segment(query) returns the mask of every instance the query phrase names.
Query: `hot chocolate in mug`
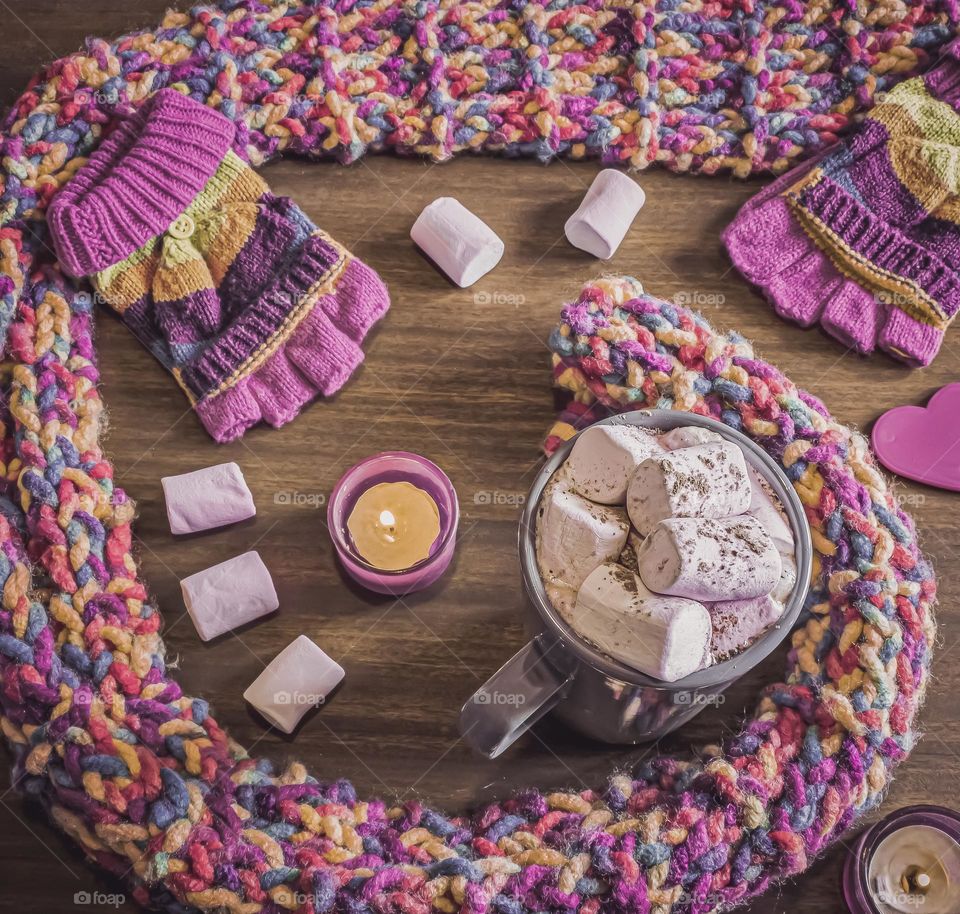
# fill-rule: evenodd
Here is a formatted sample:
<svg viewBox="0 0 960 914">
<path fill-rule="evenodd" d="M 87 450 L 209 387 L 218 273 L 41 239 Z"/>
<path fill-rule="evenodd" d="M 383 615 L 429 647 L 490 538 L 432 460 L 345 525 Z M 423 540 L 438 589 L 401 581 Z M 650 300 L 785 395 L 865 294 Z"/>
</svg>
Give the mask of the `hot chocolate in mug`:
<svg viewBox="0 0 960 914">
<path fill-rule="evenodd" d="M 655 679 L 609 657 L 579 637 L 552 605 L 540 575 L 536 557 L 536 528 L 541 499 L 548 482 L 569 455 L 576 438 L 565 443 L 545 463 L 529 491 L 519 529 L 519 549 L 523 581 L 528 597 L 526 623 L 532 639 L 465 702 L 460 715 L 460 730 L 468 744 L 491 759 L 499 755 L 548 712 L 584 735 L 607 743 L 632 744 L 658 739 L 684 724 L 709 705 L 720 705 L 727 688 L 771 653 L 794 627 L 808 593 L 813 555 L 809 524 L 798 496 L 777 463 L 749 438 L 716 420 L 691 413 L 669 410 L 640 410 L 609 417 L 598 425 L 630 425 L 665 431 L 688 425 L 709 429 L 740 446 L 748 465 L 756 469 L 779 500 L 794 537 L 797 577 L 780 619 L 744 650 L 728 659 L 670 683 Z"/>
</svg>

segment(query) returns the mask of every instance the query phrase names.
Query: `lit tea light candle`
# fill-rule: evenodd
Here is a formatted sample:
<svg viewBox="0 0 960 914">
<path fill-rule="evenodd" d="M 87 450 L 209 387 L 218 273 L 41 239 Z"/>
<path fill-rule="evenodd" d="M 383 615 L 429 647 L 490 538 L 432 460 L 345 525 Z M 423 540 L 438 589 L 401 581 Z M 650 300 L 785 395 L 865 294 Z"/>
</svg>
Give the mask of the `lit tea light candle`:
<svg viewBox="0 0 960 914">
<path fill-rule="evenodd" d="M 448 477 L 437 465 L 421 456 L 405 452 L 385 452 L 365 459 L 347 471 L 335 486 L 328 504 L 328 527 L 342 566 L 353 579 L 369 589 L 382 593 L 396 595 L 422 589 L 436 581 L 449 565 L 454 551 L 459 512 L 456 493 Z"/>
<path fill-rule="evenodd" d="M 854 914 L 954 914 L 960 910 L 960 815 L 950 809 L 934 806 L 912 806 L 895 812 L 863 833 L 846 862 L 844 870 L 844 892 L 849 910 Z"/>
<path fill-rule="evenodd" d="M 407 481 L 379 483 L 365 490 L 357 500 L 348 518 L 347 527 L 357 551 L 370 564 L 377 568 L 390 571 L 406 569 L 429 557 L 432 545 L 440 534 L 440 515 L 436 502 L 428 493 Z"/>
</svg>

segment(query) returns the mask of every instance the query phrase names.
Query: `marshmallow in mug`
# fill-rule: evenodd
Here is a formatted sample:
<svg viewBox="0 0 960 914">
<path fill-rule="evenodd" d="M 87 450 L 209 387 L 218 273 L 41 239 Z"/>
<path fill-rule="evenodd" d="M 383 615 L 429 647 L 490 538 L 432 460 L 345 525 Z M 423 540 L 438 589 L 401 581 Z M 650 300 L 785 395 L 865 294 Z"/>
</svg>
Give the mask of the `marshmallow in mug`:
<svg viewBox="0 0 960 914">
<path fill-rule="evenodd" d="M 566 480 L 554 479 L 544 491 L 539 510 L 537 528 L 540 532 L 537 545 L 537 559 L 541 575 L 547 581 L 564 584 L 575 589 L 579 587 L 587 576 L 602 563 L 616 560 L 625 546 L 629 530 L 629 523 L 622 509 L 595 504 L 569 489 Z"/>
<path fill-rule="evenodd" d="M 792 529 L 779 501 L 759 470 L 747 463 L 751 487 L 751 500 L 747 512 L 759 521 L 770 535 L 781 556 L 783 567 L 781 579 L 773 593 L 774 598 L 784 603 L 792 591 L 796 581 L 795 541 Z M 669 451 L 725 440 L 718 432 L 698 426 L 681 426 L 661 434 L 658 441 Z"/>
<path fill-rule="evenodd" d="M 785 606 L 769 594 L 745 600 L 722 601 L 714 603 L 708 608 L 712 624 L 711 650 L 715 658 L 727 658 L 746 648 L 771 625 L 779 619 L 783 612 Z"/>
<path fill-rule="evenodd" d="M 605 563 L 596 568 L 581 585 L 577 598 L 573 622 L 578 633 L 609 656 L 641 672 L 665 681 L 675 681 L 699 669 L 709 657 L 711 633 L 710 615 L 702 604 L 692 600 L 652 593 L 632 571 L 616 563 Z"/>
<path fill-rule="evenodd" d="M 766 482 L 754 467 L 748 468 L 752 490 L 751 502 L 747 512 L 758 520 L 769 533 L 781 555 L 793 555 L 795 550 L 795 542 L 792 530 L 782 510 L 776 502 Z"/>
<path fill-rule="evenodd" d="M 726 440 L 718 432 L 701 426 L 679 426 L 659 435 L 659 441 L 664 448 L 670 451 L 695 446 Z"/>
<path fill-rule="evenodd" d="M 781 558 L 769 535 L 758 520 L 749 515 L 721 519 L 674 517 L 663 520 L 644 541 L 637 554 L 638 571 L 643 582 L 651 591 L 703 601 L 742 600 L 770 594 L 781 577 Z"/>
<path fill-rule="evenodd" d="M 638 466 L 628 486 L 626 501 L 630 521 L 642 535 L 649 535 L 658 523 L 669 518 L 686 517 L 722 518 L 746 513 L 750 505 L 752 492 L 743 453 L 735 443 L 724 440 L 680 449 L 646 459 Z"/>
<path fill-rule="evenodd" d="M 565 471 L 575 492 L 592 501 L 606 505 L 624 505 L 629 482 L 643 459 L 663 453 L 663 449 L 654 434 L 634 426 L 622 425 L 596 425 L 586 429 L 579 434 L 565 464 Z"/>
<path fill-rule="evenodd" d="M 200 637 L 206 641 L 272 612 L 280 606 L 269 571 L 256 551 L 250 551 L 189 576 L 180 582 L 185 605 Z"/>
<path fill-rule="evenodd" d="M 565 235 L 572 245 L 603 260 L 609 260 L 618 248 L 645 200 L 644 191 L 635 181 L 619 170 L 606 168 L 596 176 L 576 212 L 570 216 L 565 225 Z"/>
<path fill-rule="evenodd" d="M 771 597 L 785 604 L 796 585 L 798 572 L 795 554 L 786 554 L 781 552 L 780 555 L 782 567 L 780 579 L 771 593 Z"/>
<path fill-rule="evenodd" d="M 410 237 L 454 283 L 463 288 L 469 287 L 498 264 L 504 252 L 504 243 L 482 220 L 452 197 L 440 197 L 424 208 L 411 230 Z"/>
<path fill-rule="evenodd" d="M 323 702 L 345 676 L 344 670 L 307 636 L 300 635 L 273 659 L 260 675 L 243 693 L 244 699 L 252 705 L 275 727 L 288 734 L 292 733 L 307 712 Z"/>
<path fill-rule="evenodd" d="M 253 499 L 239 466 L 234 461 L 178 475 L 163 477 L 161 480 L 171 532 L 175 534 L 186 534 L 215 528 L 242 521 L 257 514 Z"/>
<path fill-rule="evenodd" d="M 751 486 L 751 499 L 747 512 L 757 518 L 764 526 L 770 534 L 782 556 L 794 554 L 795 544 L 792 530 L 779 504 L 762 475 L 755 467 L 746 464 Z M 659 443 L 669 451 L 712 443 L 726 440 L 720 434 L 713 430 L 698 426 L 681 426 L 659 435 Z"/>
</svg>

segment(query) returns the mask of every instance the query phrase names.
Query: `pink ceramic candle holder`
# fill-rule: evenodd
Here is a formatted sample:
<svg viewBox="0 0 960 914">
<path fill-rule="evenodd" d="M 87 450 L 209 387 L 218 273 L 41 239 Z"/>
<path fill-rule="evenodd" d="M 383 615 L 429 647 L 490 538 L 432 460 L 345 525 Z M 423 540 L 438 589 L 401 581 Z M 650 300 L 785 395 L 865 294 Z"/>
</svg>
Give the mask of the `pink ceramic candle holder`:
<svg viewBox="0 0 960 914">
<path fill-rule="evenodd" d="M 407 452 L 384 452 L 364 459 L 347 471 L 335 485 L 328 504 L 327 519 L 329 530 L 339 559 L 346 572 L 363 587 L 378 593 L 396 596 L 424 589 L 433 583 L 445 572 L 453 557 L 459 518 L 459 507 L 456 492 L 449 478 L 435 463 L 421 456 Z M 393 572 L 375 567 L 361 557 L 354 546 L 347 527 L 347 522 L 358 498 L 369 488 L 380 483 L 407 481 L 426 492 L 435 502 L 439 511 L 440 531 L 426 558 L 408 568 Z"/>
</svg>

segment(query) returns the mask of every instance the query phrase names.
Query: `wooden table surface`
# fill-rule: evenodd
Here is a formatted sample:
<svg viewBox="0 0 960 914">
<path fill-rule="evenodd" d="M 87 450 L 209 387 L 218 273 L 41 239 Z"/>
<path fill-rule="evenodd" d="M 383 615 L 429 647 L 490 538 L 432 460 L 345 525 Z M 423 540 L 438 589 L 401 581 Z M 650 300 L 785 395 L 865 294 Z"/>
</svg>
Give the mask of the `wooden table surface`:
<svg viewBox="0 0 960 914">
<path fill-rule="evenodd" d="M 782 676 L 785 647 L 728 692 L 725 701 L 658 745 L 624 749 L 592 744 L 547 721 L 493 763 L 471 754 L 456 731 L 459 705 L 522 644 L 524 603 L 515 544 L 520 502 L 539 463 L 539 446 L 556 408 L 545 341 L 563 302 L 601 269 L 633 273 L 658 297 L 687 296 L 720 328 L 737 328 L 799 385 L 818 394 L 840 420 L 865 429 L 883 409 L 902 403 L 922 403 L 937 388 L 960 377 L 960 330 L 929 369 L 913 372 L 883 356 L 859 358 L 817 330 L 802 330 L 780 320 L 731 268 L 719 243 L 720 231 L 762 182 L 674 176 L 657 170 L 640 175 L 647 204 L 615 258 L 606 266 L 567 245 L 561 228 L 596 172 L 597 165 L 460 159 L 446 165 L 373 156 L 350 167 L 285 160 L 263 172 L 276 193 L 292 195 L 316 222 L 379 271 L 391 290 L 392 309 L 368 342 L 366 363 L 337 398 L 314 404 L 283 430 L 259 428 L 229 446 L 217 446 L 205 435 L 174 382 L 109 314 L 99 314 L 97 339 L 110 422 L 106 445 L 121 484 L 140 505 L 136 533 L 145 578 L 164 615 L 168 657 L 187 693 L 211 699 L 221 724 L 250 749 L 280 761 L 298 757 L 320 778 L 350 777 L 362 794 L 413 797 L 457 813 L 531 783 L 543 789 L 602 785 L 606 776 L 656 752 L 682 753 L 730 733 L 764 684 Z M 333 557 L 320 505 L 342 472 L 360 458 L 387 448 L 421 452 L 446 468 L 460 495 L 462 515 L 456 560 L 449 574 L 429 591 L 396 601 L 367 594 L 346 583 Z M 896 778 L 883 809 L 924 802 L 955 802 L 960 764 L 955 692 L 960 681 L 954 602 L 960 594 L 958 496 L 905 482 L 897 489 L 913 514 L 939 574 L 941 638 L 921 723 L 925 736 Z M 4 747 L 0 803 L 0 909 L 12 911 L 76 912 L 76 892 L 122 893 L 124 889 L 86 866 L 81 855 L 9 787 L 9 754 Z M 85 32 L 112 35 L 159 20 L 166 0 L 1 1 L 0 104 L 10 105 L 39 64 L 77 49 Z M 241 693 L 278 651 L 303 632 L 346 667 L 346 685 L 291 739 L 272 731 L 244 705 Z M 179 579 L 254 547 L 274 574 L 281 612 L 236 635 L 202 644 L 183 608 Z M 494 228 L 507 244 L 503 262 L 471 290 L 455 289 L 414 250 L 407 233 L 420 208 L 441 194 L 453 194 Z M 159 478 L 227 460 L 240 463 L 258 506 L 257 518 L 222 531 L 176 540 L 168 531 Z M 752 904 L 751 913 L 823 914 L 843 911 L 837 880 L 850 836 L 816 863 L 808 874 Z M 122 912 L 136 911 L 133 901 L 116 899 Z"/>
</svg>

